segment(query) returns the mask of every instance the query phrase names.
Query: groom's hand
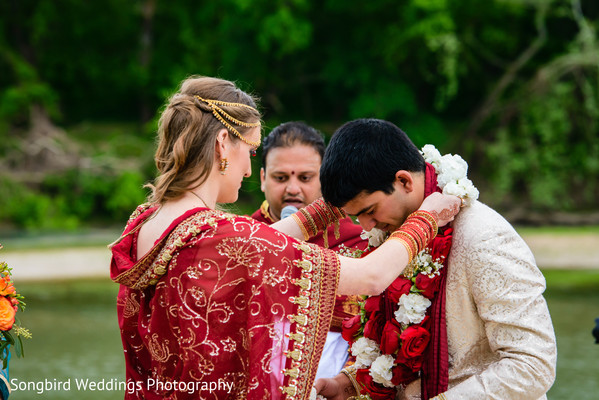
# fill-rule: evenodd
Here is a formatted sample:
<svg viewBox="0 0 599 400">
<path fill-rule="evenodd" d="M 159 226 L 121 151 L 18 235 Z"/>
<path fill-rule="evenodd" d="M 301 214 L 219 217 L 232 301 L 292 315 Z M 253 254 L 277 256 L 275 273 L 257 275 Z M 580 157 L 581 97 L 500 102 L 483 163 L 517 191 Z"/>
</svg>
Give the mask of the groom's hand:
<svg viewBox="0 0 599 400">
<path fill-rule="evenodd" d="M 344 374 L 340 374 L 333 378 L 321 378 L 316 381 L 314 385 L 318 394 L 325 397 L 330 400 L 345 400 L 348 398 L 357 394 L 348 378 Z"/>
</svg>

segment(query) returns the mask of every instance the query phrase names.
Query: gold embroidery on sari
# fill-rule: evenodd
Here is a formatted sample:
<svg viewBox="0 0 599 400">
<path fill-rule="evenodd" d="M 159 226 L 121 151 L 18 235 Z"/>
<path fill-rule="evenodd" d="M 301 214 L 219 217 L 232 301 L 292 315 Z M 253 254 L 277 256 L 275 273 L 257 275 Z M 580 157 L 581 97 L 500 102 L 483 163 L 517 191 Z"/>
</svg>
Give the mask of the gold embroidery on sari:
<svg viewBox="0 0 599 400">
<path fill-rule="evenodd" d="M 138 290 L 142 290 L 157 283 L 162 276 L 167 272 L 167 267 L 175 253 L 179 251 L 186 243 L 191 238 L 197 236 L 200 232 L 203 236 L 214 234 L 216 224 L 215 214 L 224 214 L 217 211 L 209 210 L 196 213 L 188 218 L 180 224 L 168 235 L 152 248 L 150 252 L 140 260 L 133 267 L 116 277 L 113 281 Z M 206 229 L 207 224 L 212 229 Z"/>
<path fill-rule="evenodd" d="M 263 384 L 252 372 L 252 366 L 243 361 L 252 346 L 252 341 L 268 335 L 274 347 L 262 355 L 258 368 L 268 374 L 278 372 L 286 366 L 283 392 L 289 395 L 288 399 L 302 399 L 309 394 L 318 363 L 315 354 L 322 351 L 333 308 L 338 277 L 338 257 L 329 251 L 322 251 L 316 246 L 294 242 L 293 246 L 302 252 L 300 261 L 285 257 L 278 258 L 279 266 L 265 265 L 264 253 L 277 254 L 288 249 L 290 242 L 286 236 L 275 234 L 267 240 L 258 234 L 263 225 L 244 218 L 206 209 L 197 213 L 183 221 L 132 268 L 114 279 L 132 289 L 141 290 L 139 302 L 143 304 L 144 289 L 155 283 L 156 297 L 152 300 L 165 307 L 168 318 L 188 321 L 188 329 L 180 329 L 177 325 L 171 327 L 171 342 L 154 338 L 150 319 L 142 318 L 141 323 L 149 335 L 144 337 L 143 342 L 131 346 L 132 351 L 142 353 L 147 349 L 162 364 L 149 368 L 157 379 L 166 380 L 173 365 L 183 362 L 193 362 L 197 370 L 189 376 L 198 382 L 207 379 L 218 366 L 212 363 L 215 357 L 241 361 L 240 372 L 227 375 L 224 380 L 234 383 L 230 398 L 270 398 L 272 393 L 258 389 Z M 233 236 L 220 237 L 216 252 L 227 259 L 226 263 L 199 258 L 189 265 L 179 265 L 178 254 L 182 246 L 201 246 L 202 239 L 215 237 L 219 225 L 230 220 L 234 232 L 241 232 L 243 239 Z M 214 323 L 231 321 L 239 310 L 250 318 L 266 313 L 273 315 L 272 323 L 249 325 L 212 341 Z M 287 318 L 293 322 L 290 326 L 285 320 L 289 307 L 276 302 L 265 308 L 260 299 L 267 287 L 274 287 L 282 297 L 289 296 L 293 287 L 298 311 Z M 279 365 L 272 362 L 286 346 L 290 352 L 288 364 Z M 204 275 L 208 275 L 206 282 L 214 282 L 214 286 L 190 285 L 189 279 L 202 281 Z M 290 329 L 287 343 L 283 331 L 276 325 L 284 321 Z M 237 278 L 233 273 L 239 268 L 246 273 Z M 167 299 L 164 294 L 166 288 L 170 288 L 172 298 Z M 297 290 L 291 282 L 291 276 L 297 277 Z M 246 285 L 247 290 L 239 290 L 240 285 Z M 223 303 L 223 298 L 227 298 L 229 303 Z M 134 312 L 135 303 L 129 309 Z"/>
<path fill-rule="evenodd" d="M 317 247 L 303 243 L 296 243 L 295 247 L 302 251 L 302 260 L 294 262 L 295 266 L 301 268 L 301 278 L 291 282 L 300 287 L 300 296 L 290 297 L 290 301 L 298 305 L 298 310 L 297 314 L 288 315 L 288 319 L 295 324 L 287 336 L 290 341 L 289 350 L 285 352 L 286 356 L 291 359 L 290 366 L 281 372 L 289 378 L 287 385 L 279 388 L 286 395 L 288 400 L 293 400 L 303 398 L 311 392 L 312 383 L 318 366 L 317 354 L 321 354 L 330 322 L 334 306 L 335 294 L 338 282 L 338 273 L 339 261 L 336 253 L 321 250 Z M 336 270 L 325 268 L 324 265 L 335 266 Z"/>
<path fill-rule="evenodd" d="M 158 338 L 159 335 L 155 332 L 148 341 L 148 349 L 154 359 L 162 363 L 166 362 L 169 358 L 170 354 L 168 347 L 169 342 L 168 340 L 160 341 Z"/>
<path fill-rule="evenodd" d="M 136 293 L 131 293 L 130 295 L 126 297 L 124 305 L 123 314 L 124 318 L 129 318 L 138 313 L 140 308 L 139 302 L 136 299 Z"/>
</svg>

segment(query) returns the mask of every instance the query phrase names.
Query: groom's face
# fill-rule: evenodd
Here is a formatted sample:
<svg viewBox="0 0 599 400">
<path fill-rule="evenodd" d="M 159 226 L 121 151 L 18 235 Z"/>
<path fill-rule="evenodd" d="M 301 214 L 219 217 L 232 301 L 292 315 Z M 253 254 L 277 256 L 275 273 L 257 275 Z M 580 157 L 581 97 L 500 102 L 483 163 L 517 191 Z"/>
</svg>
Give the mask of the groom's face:
<svg viewBox="0 0 599 400">
<path fill-rule="evenodd" d="M 391 232 L 399 228 L 410 213 L 414 211 L 409 205 L 408 194 L 402 189 L 401 185 L 394 185 L 395 190 L 390 194 L 381 191 L 377 191 L 372 193 L 362 192 L 343 206 L 343 210 L 352 216 L 356 216 L 358 221 L 365 231 L 369 231 L 373 228 L 377 228 L 386 231 Z"/>
</svg>

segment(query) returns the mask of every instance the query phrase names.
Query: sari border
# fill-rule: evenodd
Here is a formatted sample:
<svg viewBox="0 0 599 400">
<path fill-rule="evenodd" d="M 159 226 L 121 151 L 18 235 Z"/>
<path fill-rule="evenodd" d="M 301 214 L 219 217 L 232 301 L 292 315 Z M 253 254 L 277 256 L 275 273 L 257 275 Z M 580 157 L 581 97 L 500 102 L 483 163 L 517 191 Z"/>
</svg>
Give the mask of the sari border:
<svg viewBox="0 0 599 400">
<path fill-rule="evenodd" d="M 160 279 L 168 270 L 168 265 L 175 253 L 188 243 L 189 239 L 196 236 L 208 226 L 215 230 L 217 224 L 216 218 L 221 218 L 228 219 L 227 214 L 216 210 L 204 210 L 193 214 L 182 221 L 178 224 L 158 242 L 154 246 L 151 251 L 138 261 L 133 267 L 117 276 L 112 281 L 129 287 L 136 290 L 143 290 L 150 286 L 156 285 Z"/>
<path fill-rule="evenodd" d="M 298 313 L 287 317 L 294 324 L 288 336 L 290 340 L 289 350 L 284 353 L 291 360 L 282 372 L 288 377 L 287 386 L 279 387 L 288 400 L 304 400 L 309 399 L 320 359 L 334 310 L 337 289 L 339 280 L 340 266 L 339 258 L 336 253 L 305 242 L 293 243 L 296 248 L 302 252 L 302 259 L 294 261 L 297 267 L 301 268 L 301 277 L 291 281 L 300 288 L 299 296 L 290 298 L 290 301 L 298 305 Z"/>
</svg>

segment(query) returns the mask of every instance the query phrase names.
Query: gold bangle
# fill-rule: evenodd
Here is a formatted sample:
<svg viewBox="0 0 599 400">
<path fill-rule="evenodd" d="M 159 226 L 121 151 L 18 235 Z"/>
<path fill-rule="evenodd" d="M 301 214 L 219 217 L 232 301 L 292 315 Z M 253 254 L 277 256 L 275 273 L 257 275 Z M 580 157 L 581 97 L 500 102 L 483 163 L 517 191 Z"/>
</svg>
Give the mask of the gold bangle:
<svg viewBox="0 0 599 400">
<path fill-rule="evenodd" d="M 424 219 L 429 222 L 432 228 L 432 232 L 433 238 L 435 237 L 437 232 L 438 232 L 438 222 L 437 220 L 431 212 L 424 210 L 418 210 L 414 212 L 410 215 L 413 216 L 418 217 Z"/>
<path fill-rule="evenodd" d="M 308 241 L 310 238 L 310 237 L 306 229 L 306 228 L 298 216 L 295 213 L 291 215 L 291 216 L 296 223 L 299 227 L 302 232 L 303 238 L 304 236 L 304 241 Z"/>
<path fill-rule="evenodd" d="M 319 231 L 318 230 L 316 223 L 312 215 L 302 208 L 299 211 L 306 219 L 308 226 L 306 226 L 306 230 L 308 233 L 308 238 L 305 240 L 309 240 L 312 237 L 317 235 Z M 309 228 L 312 231 L 308 231 Z"/>
<path fill-rule="evenodd" d="M 351 396 L 348 400 L 353 398 L 354 399 L 358 399 L 362 398 L 360 387 L 360 386 L 356 380 L 354 375 L 352 375 L 352 372 L 347 370 L 348 369 L 342 369 L 340 372 L 344 374 L 350 381 L 356 393 L 356 396 Z M 355 369 L 354 372 L 355 374 Z"/>
<path fill-rule="evenodd" d="M 399 241 L 403 244 L 407 251 L 408 255 L 408 263 L 417 255 L 418 251 L 418 247 L 417 243 L 413 237 L 409 234 L 403 231 L 397 230 L 391 234 L 388 240 L 395 240 Z"/>
</svg>

